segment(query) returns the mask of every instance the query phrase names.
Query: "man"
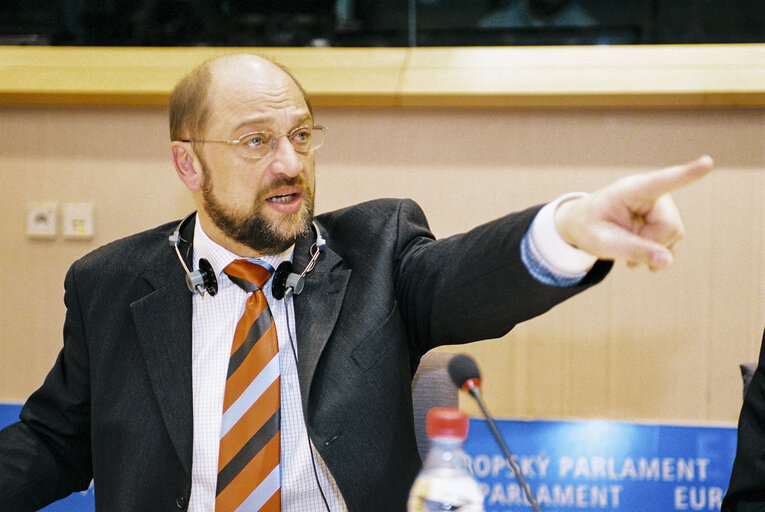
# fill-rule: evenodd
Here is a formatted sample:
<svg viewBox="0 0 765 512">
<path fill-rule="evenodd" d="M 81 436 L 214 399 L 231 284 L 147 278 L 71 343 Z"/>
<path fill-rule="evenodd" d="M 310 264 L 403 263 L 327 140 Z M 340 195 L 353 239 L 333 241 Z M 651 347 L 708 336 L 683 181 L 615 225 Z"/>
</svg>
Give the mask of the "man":
<svg viewBox="0 0 765 512">
<path fill-rule="evenodd" d="M 746 390 L 738 424 L 738 439 L 736 455 L 727 492 L 722 504 L 722 512 L 752 512 L 765 510 L 765 345 L 765 331 L 764 329 L 758 365 Z"/>
<path fill-rule="evenodd" d="M 318 216 L 313 228 L 314 150 L 324 129 L 315 123 L 307 96 L 291 75 L 273 63 L 251 55 L 233 55 L 207 62 L 177 85 L 170 103 L 172 157 L 179 177 L 193 195 L 198 213 L 187 222 L 169 224 L 102 247 L 74 264 L 66 278 L 64 347 L 45 383 L 26 403 L 19 422 L 0 432 L 0 502 L 9 510 L 31 510 L 94 482 L 97 510 L 141 511 L 190 510 L 196 511 L 249 510 L 404 510 L 408 490 L 420 465 L 413 430 L 410 380 L 422 355 L 434 346 L 500 337 L 517 323 L 537 315 L 604 278 L 614 258 L 660 270 L 670 264 L 683 227 L 668 192 L 709 172 L 711 159 L 622 180 L 593 194 L 569 196 L 486 224 L 464 234 L 435 242 L 420 208 L 411 201 L 378 200 Z M 275 323 L 278 342 L 278 379 L 277 414 L 259 423 L 270 426 L 274 417 L 281 431 L 261 441 L 243 463 L 222 446 L 228 431 L 228 386 L 238 345 L 238 319 L 263 292 L 271 315 L 252 341 L 256 347 Z M 228 273 L 243 258 L 256 259 L 273 269 L 288 261 L 305 278 L 302 293 L 284 297 L 283 274 L 249 289 L 241 276 Z M 185 267 L 203 268 L 212 267 L 201 287 L 217 293 L 191 294 L 184 283 Z M 258 473 L 257 490 L 229 492 L 240 471 Z M 264 471 L 259 456 L 273 445 L 278 459 L 274 470 Z M 178 256 L 166 243 L 173 234 Z"/>
</svg>

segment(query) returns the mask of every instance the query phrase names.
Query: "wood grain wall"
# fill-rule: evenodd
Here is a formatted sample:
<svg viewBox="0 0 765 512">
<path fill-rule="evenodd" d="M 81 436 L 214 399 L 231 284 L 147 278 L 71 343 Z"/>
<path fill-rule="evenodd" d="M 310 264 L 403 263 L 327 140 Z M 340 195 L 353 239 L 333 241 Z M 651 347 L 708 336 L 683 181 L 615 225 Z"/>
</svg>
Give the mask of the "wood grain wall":
<svg viewBox="0 0 765 512">
<path fill-rule="evenodd" d="M 519 327 L 502 339 L 476 343 L 462 349 L 475 355 L 482 368 L 487 402 L 497 416 L 527 418 L 601 418 L 733 424 L 742 401 L 738 363 L 756 359 L 765 319 L 765 111 L 761 108 L 582 108 L 578 109 L 350 108 L 319 107 L 316 119 L 330 127 L 328 142 L 317 152 L 318 206 L 321 212 L 379 196 L 412 197 L 423 206 L 438 237 L 459 232 L 509 211 L 549 200 L 569 190 L 591 190 L 627 174 L 689 160 L 707 152 L 718 162 L 714 174 L 674 195 L 686 221 L 687 237 L 672 269 L 657 274 L 618 265 L 604 284 Z M 0 401 L 21 401 L 40 384 L 61 346 L 63 277 L 71 261 L 105 242 L 184 215 L 193 206 L 170 164 L 165 110 L 158 107 L 0 106 L 0 248 Z M 96 237 L 90 241 L 28 239 L 24 232 L 27 203 L 41 201 L 94 202 Z M 464 409 L 477 414 L 470 403 Z"/>
</svg>

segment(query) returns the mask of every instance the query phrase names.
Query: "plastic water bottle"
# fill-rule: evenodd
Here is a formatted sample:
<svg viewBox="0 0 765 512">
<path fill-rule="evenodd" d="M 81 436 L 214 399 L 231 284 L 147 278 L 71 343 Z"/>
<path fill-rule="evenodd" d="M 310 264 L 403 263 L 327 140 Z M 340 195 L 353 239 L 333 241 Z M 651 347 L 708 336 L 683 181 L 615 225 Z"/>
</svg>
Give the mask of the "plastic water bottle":
<svg viewBox="0 0 765 512">
<path fill-rule="evenodd" d="M 469 423 L 467 415 L 454 408 L 433 408 L 427 413 L 426 430 L 431 444 L 423 468 L 417 477 L 410 491 L 407 508 L 408 512 L 437 512 L 448 511 L 471 512 L 484 512 L 483 495 L 477 482 L 467 468 L 466 457 L 461 445 L 467 436 Z"/>
</svg>

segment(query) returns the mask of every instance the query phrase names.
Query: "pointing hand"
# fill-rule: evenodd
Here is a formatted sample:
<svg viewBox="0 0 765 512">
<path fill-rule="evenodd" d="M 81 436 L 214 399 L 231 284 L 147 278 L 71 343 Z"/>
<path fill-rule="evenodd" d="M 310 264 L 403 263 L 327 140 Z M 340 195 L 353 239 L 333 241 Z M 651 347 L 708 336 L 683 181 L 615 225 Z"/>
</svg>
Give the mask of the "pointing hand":
<svg viewBox="0 0 765 512">
<path fill-rule="evenodd" d="M 657 171 L 625 177 L 589 195 L 566 201 L 559 205 L 555 215 L 557 229 L 566 242 L 601 259 L 626 261 L 629 266 L 646 265 L 654 271 L 672 265 L 674 251 L 684 234 L 684 227 L 678 211 L 669 194 L 672 191 L 696 181 L 710 172 L 713 166 L 713 159 L 707 155 L 687 164 L 670 167 Z"/>
</svg>

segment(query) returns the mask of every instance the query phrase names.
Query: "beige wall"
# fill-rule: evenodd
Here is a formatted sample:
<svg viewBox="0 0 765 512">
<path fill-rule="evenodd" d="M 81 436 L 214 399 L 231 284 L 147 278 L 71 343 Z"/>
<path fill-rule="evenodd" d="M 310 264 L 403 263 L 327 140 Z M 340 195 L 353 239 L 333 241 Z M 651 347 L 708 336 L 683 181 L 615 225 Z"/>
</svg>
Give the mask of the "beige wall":
<svg viewBox="0 0 765 512">
<path fill-rule="evenodd" d="M 591 190 L 624 174 L 685 161 L 707 152 L 717 159 L 716 173 L 676 194 L 689 233 L 672 270 L 655 274 L 618 265 L 605 283 L 515 330 L 503 340 L 479 342 L 465 349 L 476 355 L 483 370 L 487 402 L 494 413 L 502 417 L 595 418 L 734 423 L 742 400 L 738 362 L 756 360 L 765 319 L 765 110 L 495 110 L 319 109 L 316 119 L 330 126 L 329 141 L 317 153 L 319 210 L 326 210 L 381 196 L 412 197 L 422 204 L 438 237 L 458 232 L 511 210 L 547 200 L 569 190 Z M 110 240 L 179 217 L 191 209 L 191 203 L 170 164 L 164 110 L 116 108 L 24 108 L 0 107 L 0 217 L 4 221 L 0 236 L 0 401 L 21 401 L 40 384 L 61 345 L 63 277 L 69 264 L 77 257 Z M 40 201 L 95 203 L 96 236 L 93 241 L 29 240 L 24 233 L 27 203 Z"/>
</svg>

